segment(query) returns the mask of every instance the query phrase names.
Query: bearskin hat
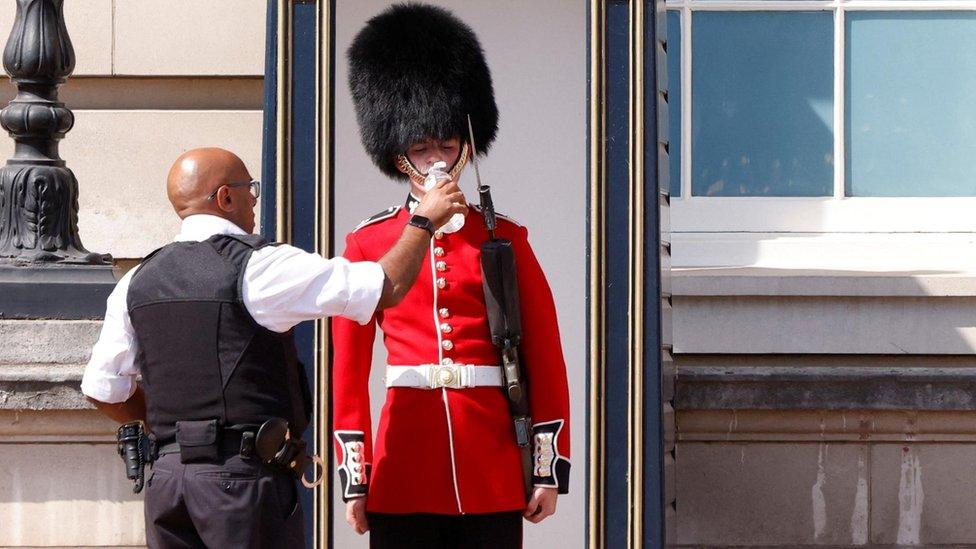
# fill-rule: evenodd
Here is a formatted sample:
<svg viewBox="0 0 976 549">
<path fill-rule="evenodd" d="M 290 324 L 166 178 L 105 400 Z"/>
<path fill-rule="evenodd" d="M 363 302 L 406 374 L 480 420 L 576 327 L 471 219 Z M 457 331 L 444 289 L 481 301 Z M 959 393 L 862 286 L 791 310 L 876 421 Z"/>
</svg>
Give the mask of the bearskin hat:
<svg viewBox="0 0 976 549">
<path fill-rule="evenodd" d="M 394 5 L 368 21 L 355 38 L 347 53 L 349 64 L 349 85 L 356 109 L 363 145 L 375 164 L 386 174 L 396 179 L 407 179 L 396 167 L 394 157 L 405 152 L 411 144 L 429 137 L 443 140 L 457 135 L 467 142 L 468 131 L 467 116 L 471 116 L 476 146 L 482 155 L 488 150 L 496 135 L 498 118 L 491 77 L 480 43 L 471 28 L 447 10 L 424 4 L 408 3 Z"/>
</svg>

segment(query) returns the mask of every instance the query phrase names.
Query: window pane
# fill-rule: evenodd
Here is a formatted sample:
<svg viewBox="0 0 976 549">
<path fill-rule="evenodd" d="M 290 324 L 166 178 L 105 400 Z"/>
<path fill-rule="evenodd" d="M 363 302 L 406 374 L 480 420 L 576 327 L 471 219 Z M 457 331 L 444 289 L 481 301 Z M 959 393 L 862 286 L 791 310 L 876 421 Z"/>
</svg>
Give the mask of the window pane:
<svg viewBox="0 0 976 549">
<path fill-rule="evenodd" d="M 847 12 L 846 89 L 846 182 L 848 196 L 976 196 L 976 34 L 976 12 Z"/>
<path fill-rule="evenodd" d="M 670 182 L 670 194 L 675 197 L 680 196 L 681 120 L 681 65 L 680 12 L 674 11 L 667 11 L 667 54 L 668 72 L 669 156 Z"/>
<path fill-rule="evenodd" d="M 828 12 L 696 12 L 693 16 L 692 50 L 693 62 L 692 156 L 693 168 L 692 194 L 698 196 L 828 196 L 833 194 L 833 15 Z"/>
</svg>

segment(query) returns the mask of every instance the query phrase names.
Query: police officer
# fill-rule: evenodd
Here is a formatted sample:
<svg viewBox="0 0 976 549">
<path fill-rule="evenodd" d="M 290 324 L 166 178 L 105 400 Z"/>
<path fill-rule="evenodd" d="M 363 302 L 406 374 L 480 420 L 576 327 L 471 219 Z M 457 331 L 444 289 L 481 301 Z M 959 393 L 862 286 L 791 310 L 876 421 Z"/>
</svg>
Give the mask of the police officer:
<svg viewBox="0 0 976 549">
<path fill-rule="evenodd" d="M 341 493 L 346 502 L 346 520 L 360 535 L 368 530 L 373 548 L 513 548 L 521 546 L 523 518 L 536 523 L 555 512 L 557 495 L 569 491 L 569 407 L 567 379 L 551 290 L 527 240 L 527 230 L 511 219 L 499 217 L 496 235 L 511 241 L 515 252 L 523 333 L 521 356 L 528 379 L 534 445 L 531 496 L 527 503 L 520 454 L 503 389 L 501 359 L 490 338 L 480 262 L 480 246 L 489 238 L 479 212 L 473 211 L 447 224 L 427 223 L 419 209 L 433 181 L 456 180 L 472 153 L 466 117 L 471 116 L 478 151 L 486 151 L 495 137 L 498 116 L 489 70 L 473 30 L 444 9 L 420 4 L 400 4 L 370 19 L 349 47 L 350 85 L 365 148 L 383 174 L 410 184 L 407 200 L 364 221 L 347 238 L 344 256 L 352 261 L 374 260 L 406 225 L 425 226 L 433 235 L 421 274 L 401 304 L 377 313 L 368 323 L 334 320 L 334 439 Z M 382 329 L 388 357 L 385 380 L 388 389 L 375 440 L 372 433 L 368 384 L 376 326 Z"/>
<path fill-rule="evenodd" d="M 255 458 L 255 439 L 263 426 L 286 420 L 292 437 L 300 437 L 308 421 L 308 390 L 289 330 L 301 321 L 339 314 L 355 322 L 368 322 L 376 311 L 398 304 L 415 280 L 431 236 L 423 229 L 406 226 L 384 255 L 374 262 L 351 262 L 343 258 L 329 259 L 286 245 L 271 244 L 254 234 L 254 209 L 261 189 L 238 157 L 225 150 L 210 148 L 189 151 L 177 159 L 167 177 L 167 194 L 183 225 L 176 241 L 157 250 L 121 279 L 108 299 L 104 325 L 82 379 L 82 392 L 102 411 L 117 421 L 145 420 L 159 451 L 144 496 L 148 547 L 304 547 L 302 522 L 294 478 L 284 468 L 266 465 Z M 440 223 L 467 209 L 455 184 L 439 185 L 419 206 L 425 216 Z"/>
</svg>

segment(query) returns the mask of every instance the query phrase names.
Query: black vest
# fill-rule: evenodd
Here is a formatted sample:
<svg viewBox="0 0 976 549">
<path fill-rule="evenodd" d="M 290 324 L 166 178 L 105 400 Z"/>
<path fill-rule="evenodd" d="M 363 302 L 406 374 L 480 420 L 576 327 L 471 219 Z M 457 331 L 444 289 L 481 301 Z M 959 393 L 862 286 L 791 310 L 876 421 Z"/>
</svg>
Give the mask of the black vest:
<svg viewBox="0 0 976 549">
<path fill-rule="evenodd" d="M 285 418 L 289 423 L 293 434 L 300 436 L 308 422 L 311 400 L 304 368 L 299 364 L 291 332 L 279 334 L 258 325 L 244 306 L 242 292 L 244 268 L 253 251 L 268 245 L 260 235 L 216 235 L 203 242 L 175 242 L 157 250 L 145 259 L 131 280 L 128 292 L 128 309 L 139 346 L 138 363 L 141 369 L 147 402 L 147 423 L 160 441 L 174 439 L 176 421 L 218 419 L 221 425 L 259 424 L 273 417 Z"/>
</svg>

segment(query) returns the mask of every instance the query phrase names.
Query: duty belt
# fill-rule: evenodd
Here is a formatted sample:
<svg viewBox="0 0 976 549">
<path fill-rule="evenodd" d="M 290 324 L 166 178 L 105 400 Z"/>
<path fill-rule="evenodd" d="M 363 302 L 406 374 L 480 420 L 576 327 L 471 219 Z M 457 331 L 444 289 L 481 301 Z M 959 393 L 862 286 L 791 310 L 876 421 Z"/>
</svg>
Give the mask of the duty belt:
<svg viewBox="0 0 976 549">
<path fill-rule="evenodd" d="M 321 483 L 323 478 L 320 474 L 311 481 L 307 480 L 304 474 L 308 465 L 314 463 L 321 473 L 325 464 L 319 455 L 310 456 L 306 454 L 306 443 L 299 437 L 292 437 L 289 431 L 287 421 L 280 418 L 272 418 L 260 425 L 237 425 L 222 427 L 216 424 L 216 420 L 177 422 L 178 427 L 181 423 L 189 423 L 198 428 L 203 424 L 206 428 L 205 433 L 215 432 L 215 436 L 209 439 L 206 444 L 200 444 L 196 441 L 179 440 L 179 426 L 177 430 L 177 440 L 170 440 L 158 445 L 155 456 L 171 453 L 180 453 L 183 463 L 190 461 L 188 454 L 197 460 L 202 456 L 214 460 L 237 454 L 246 459 L 254 459 L 274 469 L 290 473 L 307 487 L 312 488 Z"/>
<path fill-rule="evenodd" d="M 438 364 L 427 364 L 423 365 L 387 365 L 385 381 L 387 387 L 403 387 L 425 389 L 447 388 L 458 389 L 489 386 L 494 387 L 500 387 L 504 385 L 504 378 L 501 366 L 457 364 L 442 365 Z"/>
<path fill-rule="evenodd" d="M 222 428 L 217 441 L 220 456 L 226 456 L 238 454 L 245 459 L 249 459 L 255 457 L 255 437 L 261 425 L 234 426 Z M 171 438 L 168 442 L 157 442 L 153 458 L 163 455 L 180 452 L 180 444 Z"/>
</svg>

